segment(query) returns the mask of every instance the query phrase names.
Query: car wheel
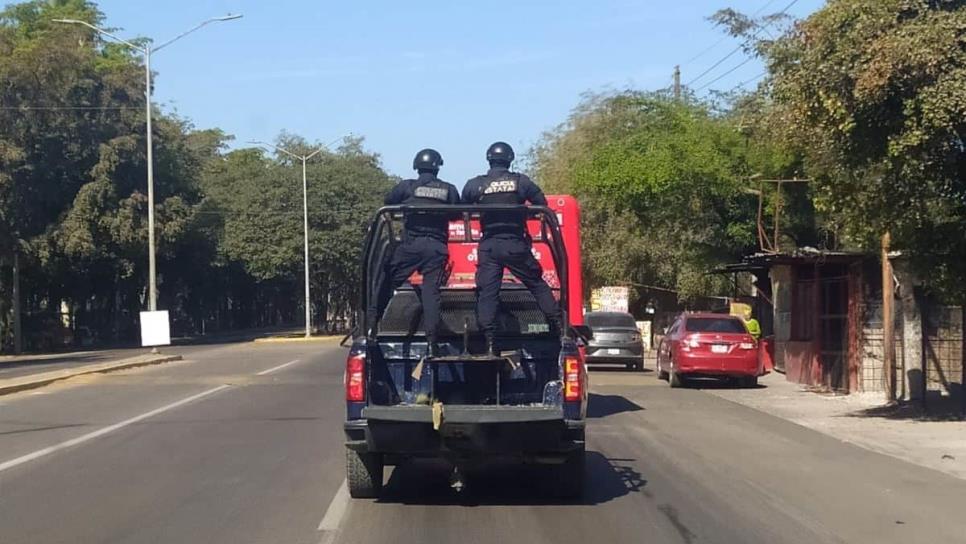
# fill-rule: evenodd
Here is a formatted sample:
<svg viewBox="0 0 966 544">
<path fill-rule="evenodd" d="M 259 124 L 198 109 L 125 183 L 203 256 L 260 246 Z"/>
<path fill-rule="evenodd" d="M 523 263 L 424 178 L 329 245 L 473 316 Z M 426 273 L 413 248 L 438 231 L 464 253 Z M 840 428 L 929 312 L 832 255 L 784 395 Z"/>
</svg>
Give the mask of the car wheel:
<svg viewBox="0 0 966 544">
<path fill-rule="evenodd" d="M 668 378 L 668 373 L 664 370 L 663 369 L 659 358 L 656 364 L 656 368 L 659 380 L 667 380 Z"/>
<path fill-rule="evenodd" d="M 741 379 L 741 385 L 745 388 L 756 388 L 758 385 L 758 376 L 748 376 Z"/>
<path fill-rule="evenodd" d="M 558 497 L 568 499 L 578 499 L 582 497 L 584 492 L 585 450 L 582 445 L 578 450 L 570 453 L 564 463 L 557 467 L 557 493 Z"/>
<path fill-rule="evenodd" d="M 383 484 L 383 470 L 384 464 L 382 455 L 378 454 L 359 452 L 346 448 L 346 480 L 350 496 L 354 498 L 378 498 L 381 492 Z"/>
<path fill-rule="evenodd" d="M 671 388 L 681 388 L 684 384 L 683 379 L 678 373 L 671 369 L 668 373 L 668 383 Z"/>
</svg>

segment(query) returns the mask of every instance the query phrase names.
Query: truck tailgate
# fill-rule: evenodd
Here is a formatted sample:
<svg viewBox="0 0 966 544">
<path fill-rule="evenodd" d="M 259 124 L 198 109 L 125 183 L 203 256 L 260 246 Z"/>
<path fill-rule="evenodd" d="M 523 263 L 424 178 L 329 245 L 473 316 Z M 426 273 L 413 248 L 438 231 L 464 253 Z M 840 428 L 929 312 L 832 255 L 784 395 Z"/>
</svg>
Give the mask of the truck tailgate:
<svg viewBox="0 0 966 544">
<path fill-rule="evenodd" d="M 564 419 L 562 407 L 528 406 L 461 405 L 444 405 L 443 410 L 443 421 L 450 423 L 468 423 L 491 424 L 560 421 Z M 389 421 L 419 423 L 432 423 L 433 419 L 432 407 L 423 405 L 401 405 L 399 406 L 368 406 L 363 411 L 363 417 L 371 421 Z"/>
</svg>

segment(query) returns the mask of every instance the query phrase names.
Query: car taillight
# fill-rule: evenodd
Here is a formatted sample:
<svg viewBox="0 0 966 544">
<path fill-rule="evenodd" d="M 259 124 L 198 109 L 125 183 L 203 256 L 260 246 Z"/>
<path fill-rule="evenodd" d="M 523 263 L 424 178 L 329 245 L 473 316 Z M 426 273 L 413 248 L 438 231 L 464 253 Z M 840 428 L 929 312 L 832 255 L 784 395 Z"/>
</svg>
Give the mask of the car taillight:
<svg viewBox="0 0 966 544">
<path fill-rule="evenodd" d="M 365 368 L 365 358 L 364 354 L 352 354 L 347 360 L 344 380 L 346 396 L 346 400 L 352 402 L 360 402 L 365 401 L 365 380 L 364 376 Z"/>
<path fill-rule="evenodd" d="M 569 402 L 576 401 L 580 401 L 582 397 L 581 363 L 579 357 L 567 356 L 564 360 L 565 388 L 564 400 Z"/>
<path fill-rule="evenodd" d="M 689 351 L 694 348 L 698 348 L 700 345 L 696 337 L 687 337 L 682 340 L 680 345 L 682 351 Z"/>
<path fill-rule="evenodd" d="M 756 349 L 757 345 L 753 342 L 741 342 L 739 345 L 740 349 L 749 350 L 751 350 Z"/>
</svg>

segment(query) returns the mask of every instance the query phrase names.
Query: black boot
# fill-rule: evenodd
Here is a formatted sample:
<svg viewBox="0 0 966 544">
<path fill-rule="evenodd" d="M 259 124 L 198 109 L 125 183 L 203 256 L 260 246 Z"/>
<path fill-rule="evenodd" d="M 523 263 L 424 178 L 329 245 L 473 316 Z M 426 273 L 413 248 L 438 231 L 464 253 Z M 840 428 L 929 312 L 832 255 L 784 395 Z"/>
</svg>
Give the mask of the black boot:
<svg viewBox="0 0 966 544">
<path fill-rule="evenodd" d="M 559 337 L 563 334 L 561 321 L 557 318 L 552 318 L 548 320 L 549 322 L 549 333 L 555 337 Z"/>
<path fill-rule="evenodd" d="M 492 334 L 488 334 L 485 336 L 486 352 L 487 356 L 495 358 L 499 356 L 499 352 L 496 350 L 494 337 Z"/>
<path fill-rule="evenodd" d="M 430 358 L 436 358 L 441 356 L 441 352 L 439 347 L 436 341 L 435 337 L 427 337 L 427 356 Z"/>
</svg>

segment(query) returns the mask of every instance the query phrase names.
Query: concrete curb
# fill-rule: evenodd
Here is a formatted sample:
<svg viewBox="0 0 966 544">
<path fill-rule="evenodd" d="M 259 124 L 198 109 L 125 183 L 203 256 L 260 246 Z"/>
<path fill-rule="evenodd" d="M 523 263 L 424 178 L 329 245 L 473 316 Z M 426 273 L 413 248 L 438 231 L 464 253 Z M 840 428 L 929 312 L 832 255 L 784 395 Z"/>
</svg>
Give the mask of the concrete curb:
<svg viewBox="0 0 966 544">
<path fill-rule="evenodd" d="M 102 363 L 79 366 L 75 368 L 64 369 L 7 379 L 0 380 L 0 396 L 21 391 L 42 387 L 54 382 L 68 379 L 87 374 L 102 373 L 181 360 L 182 355 L 160 355 L 148 354 L 130 358 Z"/>
<path fill-rule="evenodd" d="M 324 342 L 337 342 L 343 338 L 342 336 L 315 336 L 307 338 L 303 336 L 301 337 L 268 337 L 255 339 L 251 342 L 258 344 L 289 343 L 301 343 Z"/>
</svg>

